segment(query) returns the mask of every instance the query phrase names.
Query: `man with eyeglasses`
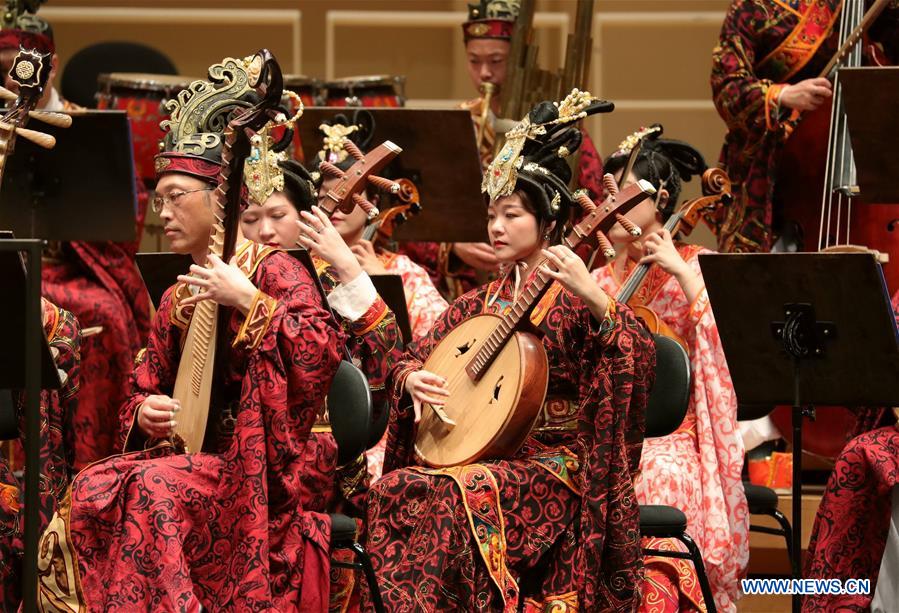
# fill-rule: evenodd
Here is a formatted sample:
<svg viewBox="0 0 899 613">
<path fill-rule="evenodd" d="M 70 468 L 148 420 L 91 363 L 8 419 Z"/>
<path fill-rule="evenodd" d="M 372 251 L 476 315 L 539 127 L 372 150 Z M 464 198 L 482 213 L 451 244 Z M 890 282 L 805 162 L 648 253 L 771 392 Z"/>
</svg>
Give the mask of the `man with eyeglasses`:
<svg viewBox="0 0 899 613">
<path fill-rule="evenodd" d="M 139 242 L 148 195 L 141 181 L 135 181 L 138 203 L 136 218 L 136 240 L 131 243 L 94 242 L 51 242 L 45 250 L 42 265 L 43 294 L 51 302 L 73 313 L 83 329 L 84 339 L 81 348 L 81 385 L 65 436 L 75 472 L 93 462 L 116 452 L 115 435 L 118 425 L 118 409 L 126 398 L 128 378 L 136 355 L 146 343 L 150 325 L 150 303 L 148 293 L 134 261 Z M 38 108 L 50 111 L 72 111 L 81 108 L 63 99 L 53 85 L 58 65 L 52 30 L 48 23 L 33 14 L 42 3 L 19 0 L 5 0 L 0 16 L 0 84 L 15 91 L 18 85 L 7 74 L 20 47 L 52 54 L 50 77 Z"/>
<path fill-rule="evenodd" d="M 222 162 L 222 126 L 235 111 L 245 108 L 251 61 L 227 59 L 209 71 L 224 78 L 183 93 L 156 163 L 158 190 L 153 206 L 159 210 L 172 251 L 191 255 L 196 265 L 163 294 L 144 354 L 131 375 L 130 394 L 120 411 L 125 434 L 124 453 L 86 467 L 73 481 L 70 494 L 42 536 L 41 604 L 66 604 L 70 610 L 149 610 L 325 611 L 328 603 L 330 524 L 328 516 L 304 509 L 302 479 L 307 469 L 306 444 L 340 359 L 344 336 L 324 305 L 310 274 L 296 259 L 279 250 L 248 241 L 239 242 L 231 264 L 210 256 L 207 266 L 208 243 L 215 221 L 213 195 Z M 210 426 L 201 450 L 186 449 L 174 430 L 182 408 L 172 397 L 194 307 L 203 300 L 215 300 L 224 319 L 209 414 Z"/>
</svg>

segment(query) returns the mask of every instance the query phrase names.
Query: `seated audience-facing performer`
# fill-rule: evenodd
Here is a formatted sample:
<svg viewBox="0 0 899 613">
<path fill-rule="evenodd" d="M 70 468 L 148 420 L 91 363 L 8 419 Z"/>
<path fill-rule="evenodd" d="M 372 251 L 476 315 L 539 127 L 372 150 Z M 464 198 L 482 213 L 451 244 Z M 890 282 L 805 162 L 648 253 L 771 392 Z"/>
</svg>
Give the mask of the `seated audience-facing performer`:
<svg viewBox="0 0 899 613">
<path fill-rule="evenodd" d="M 402 354 L 402 341 L 395 316 L 376 291 L 371 279 L 363 270 L 356 257 L 321 211 L 307 222 L 316 224 L 318 231 L 308 230 L 314 238 L 301 241 L 300 212 L 308 214 L 316 202 L 318 190 L 310 173 L 296 161 L 289 159 L 282 145 L 289 140 L 275 143 L 268 134 L 263 134 L 251 161 L 247 162 L 244 176 L 249 196 L 248 206 L 241 213 L 241 228 L 246 238 L 271 247 L 296 248 L 299 241 L 310 248 L 314 265 L 330 306 L 338 316 L 348 340 L 346 348 L 353 359 L 368 379 L 376 420 L 384 418 L 379 414 L 388 408 L 384 382 L 389 370 Z M 346 407 L 330 406 L 318 416 L 306 447 L 306 467 L 301 477 L 304 509 L 328 513 L 338 511 L 363 516 L 369 480 L 378 478 L 383 464 L 383 447 L 375 447 L 347 465 L 338 466 L 338 446 L 331 430 L 330 415 Z M 355 578 L 351 570 L 332 568 L 330 590 L 330 610 L 343 611 L 357 595 L 354 591 Z"/>
<path fill-rule="evenodd" d="M 42 391 L 40 398 L 40 455 L 42 464 L 39 477 L 39 504 L 38 515 L 41 529 L 47 526 L 59 503 L 63 500 L 72 476 L 72 450 L 67 445 L 65 434 L 70 422 L 80 383 L 80 327 L 73 315 L 42 298 L 43 328 L 63 386 L 58 390 Z M 0 582 L 0 611 L 14 611 L 18 609 L 22 596 L 21 566 L 24 554 L 24 530 L 23 479 L 15 473 L 8 458 L 0 455 Z M 18 438 L 9 443 L 21 447 L 25 442 L 24 394 L 14 392 L 13 398 L 18 424 Z M 8 395 L 8 389 L 0 392 Z"/>
<path fill-rule="evenodd" d="M 297 260 L 282 252 L 247 241 L 239 243 L 231 264 L 206 254 L 216 217 L 213 190 L 218 182 L 222 158 L 222 129 L 233 114 L 246 107 L 253 59 L 228 59 L 210 68 L 217 82 L 195 82 L 179 99 L 156 164 L 159 179 L 155 201 L 173 251 L 192 255 L 195 265 L 162 298 L 144 357 L 132 374 L 130 397 L 122 408 L 122 419 L 131 423 L 125 453 L 91 465 L 75 478 L 68 498 L 43 534 L 39 598 L 44 606 L 77 610 L 248 610 L 319 611 L 327 609 L 330 525 L 327 515 L 304 510 L 301 482 L 306 466 L 305 444 L 337 368 L 344 337 L 323 305 L 311 276 Z M 211 430 L 201 451 L 184 452 L 174 430 L 182 404 L 172 398 L 183 343 L 195 309 L 205 300 L 215 300 L 227 316 L 216 381 Z"/>
<path fill-rule="evenodd" d="M 575 202 L 567 187 L 571 172 L 562 154 L 575 153 L 582 140 L 574 122 L 599 108 L 588 94 L 579 92 L 558 105 L 542 102 L 515 129 L 521 138 L 506 147 L 491 167 L 490 203 L 487 212 L 488 234 L 505 273 L 500 279 L 457 298 L 436 323 L 430 334 L 410 345 L 388 381 L 391 398 L 391 418 L 384 476 L 371 487 L 368 510 L 368 546 L 382 594 L 389 610 L 631 610 L 638 604 L 642 570 L 637 507 L 632 480 L 639 463 L 645 407 L 653 376 L 654 349 L 651 337 L 626 306 L 616 304 L 592 280 L 583 261 L 560 243 Z M 447 392 L 443 378 L 421 368 L 441 339 L 466 318 L 483 313 L 504 314 L 541 269 L 555 280 L 530 317 L 549 358 L 549 390 L 532 434 L 513 457 L 434 470 L 416 464 L 412 438 L 421 413 L 444 404 Z"/>
<path fill-rule="evenodd" d="M 669 436 L 648 439 L 644 442 L 640 474 L 634 483 L 640 504 L 668 505 L 682 510 L 687 518 L 687 532 L 698 544 L 719 611 L 733 611 L 748 561 L 748 510 L 741 479 L 744 451 L 737 425 L 737 401 L 697 258 L 708 249 L 673 240 L 671 232 L 663 227 L 675 211 L 683 182 L 703 173 L 707 167 L 700 153 L 689 144 L 659 137 L 660 131 L 652 129 L 635 133 L 619 146 L 619 150 L 605 161 L 605 168 L 625 186 L 643 178 L 657 189 L 654 199 L 649 197 L 626 214 L 643 232 L 638 238 L 615 225 L 609 237 L 621 249 L 620 257 L 591 273 L 605 291 L 616 296 L 638 264 L 651 265 L 648 273 L 627 304 L 649 307 L 685 343 L 690 357 L 693 384 L 687 414 L 681 426 Z M 690 605 L 699 610 L 701 594 L 691 561 L 651 556 L 645 560 L 644 610 L 678 610 Z M 682 548 L 672 539 L 648 539 L 644 546 L 656 549 Z M 641 146 L 629 176 L 621 178 L 633 146 Z"/>
</svg>

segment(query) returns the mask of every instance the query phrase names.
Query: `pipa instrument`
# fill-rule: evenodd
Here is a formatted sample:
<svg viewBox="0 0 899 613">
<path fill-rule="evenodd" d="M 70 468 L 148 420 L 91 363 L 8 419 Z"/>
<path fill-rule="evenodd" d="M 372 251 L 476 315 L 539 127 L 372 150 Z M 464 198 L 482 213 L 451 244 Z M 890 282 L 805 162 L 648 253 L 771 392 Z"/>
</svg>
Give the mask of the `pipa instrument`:
<svg viewBox="0 0 899 613">
<path fill-rule="evenodd" d="M 547 356 L 540 340 L 528 330 L 529 314 L 550 286 L 553 279 L 539 269 L 506 316 L 477 315 L 462 322 L 440 341 L 422 368 L 446 378 L 449 395 L 443 408 L 424 404 L 415 444 L 416 455 L 429 466 L 442 467 L 471 463 L 483 458 L 512 457 L 530 433 L 546 394 L 548 379 Z M 623 215 L 655 190 L 647 181 L 641 181 L 618 191 L 612 180 L 607 199 L 598 207 L 583 194 L 577 197 L 586 215 L 563 239 L 563 244 L 572 249 L 583 241 L 596 239 L 604 249 L 610 246 L 606 234 L 615 223 L 633 227 Z"/>
</svg>

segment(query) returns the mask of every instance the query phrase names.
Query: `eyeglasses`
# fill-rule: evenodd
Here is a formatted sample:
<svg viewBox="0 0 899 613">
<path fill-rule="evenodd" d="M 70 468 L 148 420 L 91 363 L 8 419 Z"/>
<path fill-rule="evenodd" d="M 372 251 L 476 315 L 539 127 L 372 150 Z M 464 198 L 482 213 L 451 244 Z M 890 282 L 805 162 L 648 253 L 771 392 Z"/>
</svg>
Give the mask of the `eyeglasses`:
<svg viewBox="0 0 899 613">
<path fill-rule="evenodd" d="M 173 208 L 177 208 L 177 201 L 185 195 L 197 192 L 210 191 L 215 188 L 210 187 L 184 191 L 180 191 L 172 193 L 167 196 L 155 195 L 151 202 L 151 208 L 154 213 L 160 214 L 166 206 L 170 206 Z"/>
</svg>

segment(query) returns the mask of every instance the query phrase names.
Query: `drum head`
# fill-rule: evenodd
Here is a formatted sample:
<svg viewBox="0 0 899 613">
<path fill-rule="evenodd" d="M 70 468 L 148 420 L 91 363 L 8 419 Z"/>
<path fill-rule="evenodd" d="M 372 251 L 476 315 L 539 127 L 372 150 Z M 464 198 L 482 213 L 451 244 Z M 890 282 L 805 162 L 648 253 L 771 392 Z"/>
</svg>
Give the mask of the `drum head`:
<svg viewBox="0 0 899 613">
<path fill-rule="evenodd" d="M 181 75 L 161 75 L 145 73 L 106 73 L 98 76 L 98 84 L 104 89 L 125 89 L 143 91 L 149 91 L 172 92 L 187 88 L 197 78 Z"/>
<path fill-rule="evenodd" d="M 326 87 L 330 89 L 345 88 L 365 88 L 386 86 L 392 88 L 404 82 L 406 78 L 402 76 L 384 75 L 365 75 L 363 76 L 354 76 L 346 77 L 330 80 L 325 83 Z"/>
<path fill-rule="evenodd" d="M 283 75 L 283 83 L 285 88 L 293 90 L 298 88 L 307 89 L 316 89 L 321 86 L 322 81 L 305 75 Z"/>
</svg>

